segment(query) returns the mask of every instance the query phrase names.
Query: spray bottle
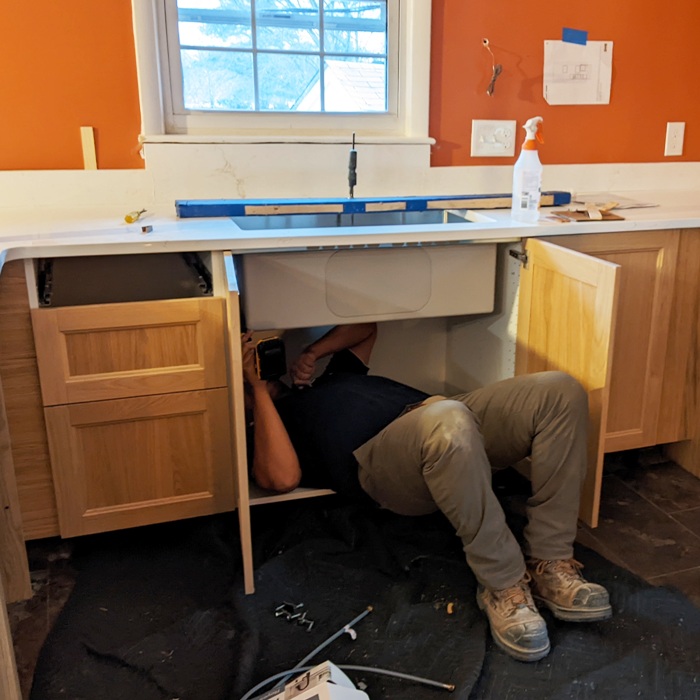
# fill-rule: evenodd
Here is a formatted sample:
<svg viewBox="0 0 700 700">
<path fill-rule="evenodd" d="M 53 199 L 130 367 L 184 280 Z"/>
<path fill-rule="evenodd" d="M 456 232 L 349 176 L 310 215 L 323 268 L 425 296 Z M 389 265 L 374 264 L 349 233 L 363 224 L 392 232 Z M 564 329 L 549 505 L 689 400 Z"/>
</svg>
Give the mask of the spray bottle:
<svg viewBox="0 0 700 700">
<path fill-rule="evenodd" d="M 542 117 L 537 116 L 530 119 L 524 125 L 526 136 L 520 155 L 514 166 L 511 215 L 513 219 L 521 222 L 534 223 L 539 220 L 539 209 L 543 168 L 538 155 L 537 142 L 544 143 L 541 130 Z"/>
</svg>

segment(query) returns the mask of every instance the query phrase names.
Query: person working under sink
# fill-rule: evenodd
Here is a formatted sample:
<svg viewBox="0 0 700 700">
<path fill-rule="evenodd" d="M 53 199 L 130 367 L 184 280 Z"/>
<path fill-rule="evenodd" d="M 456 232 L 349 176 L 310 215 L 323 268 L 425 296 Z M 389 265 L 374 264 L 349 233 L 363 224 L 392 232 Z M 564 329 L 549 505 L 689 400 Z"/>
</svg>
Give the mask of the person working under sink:
<svg viewBox="0 0 700 700">
<path fill-rule="evenodd" d="M 570 621 L 596 621 L 610 618 L 612 611 L 606 589 L 581 577 L 581 565 L 572 558 L 580 492 L 586 469 L 587 395 L 578 382 L 566 373 L 553 371 L 518 376 L 451 398 L 429 395 L 384 377 L 370 375 L 368 365 L 377 334 L 376 324 L 339 325 L 311 344 L 293 362 L 289 373 L 296 388 L 291 390 L 281 382 L 260 379 L 255 368 L 255 348 L 250 331 L 242 336 L 243 366 L 248 401 L 253 411 L 253 440 L 252 475 L 260 487 L 277 491 L 291 491 L 303 480 L 310 485 L 328 487 L 347 497 L 366 498 L 400 515 L 424 515 L 440 510 L 450 520 L 462 542 L 466 559 L 478 582 L 477 603 L 487 615 L 494 640 L 504 651 L 519 661 L 537 661 L 551 651 L 546 624 L 533 601 L 548 607 L 557 618 Z M 491 470 L 511 466 L 530 456 L 532 493 L 527 502 L 524 554 L 510 529 L 491 485 Z M 312 382 L 318 360 L 331 356 L 322 376 Z"/>
</svg>

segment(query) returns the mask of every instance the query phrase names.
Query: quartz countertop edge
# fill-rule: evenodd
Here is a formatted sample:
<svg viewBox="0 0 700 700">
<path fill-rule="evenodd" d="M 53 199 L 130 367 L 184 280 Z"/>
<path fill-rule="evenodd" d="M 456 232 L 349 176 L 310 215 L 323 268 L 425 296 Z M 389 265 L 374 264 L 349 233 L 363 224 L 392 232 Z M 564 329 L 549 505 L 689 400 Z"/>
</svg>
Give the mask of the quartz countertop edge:
<svg viewBox="0 0 700 700">
<path fill-rule="evenodd" d="M 268 230 L 243 231 L 229 218 L 200 218 L 178 219 L 174 212 L 154 208 L 134 224 L 126 224 L 123 219 L 128 208 L 113 207 L 54 210 L 37 208 L 30 210 L 0 209 L 2 220 L 0 227 L 0 264 L 13 259 L 94 255 L 137 254 L 161 252 L 192 252 L 229 250 L 238 253 L 306 250 L 323 248 L 429 244 L 515 242 L 528 237 L 700 227 L 700 192 L 651 192 L 619 192 L 634 201 L 655 203 L 659 206 L 619 210 L 624 219 L 616 221 L 559 222 L 542 219 L 536 224 L 525 224 L 512 221 L 509 210 L 501 209 L 476 210 L 484 221 L 432 225 L 428 224 L 373 227 L 297 229 L 284 231 Z M 542 209 L 544 216 L 560 207 Z M 145 233 L 141 227 L 151 227 Z"/>
</svg>

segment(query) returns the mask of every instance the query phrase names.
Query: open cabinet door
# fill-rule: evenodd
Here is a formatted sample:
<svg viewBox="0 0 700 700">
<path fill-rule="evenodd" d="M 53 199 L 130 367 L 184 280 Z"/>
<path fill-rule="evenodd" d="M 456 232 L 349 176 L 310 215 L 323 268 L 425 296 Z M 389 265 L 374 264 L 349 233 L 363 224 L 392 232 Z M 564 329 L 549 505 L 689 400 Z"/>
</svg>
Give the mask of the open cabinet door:
<svg viewBox="0 0 700 700">
<path fill-rule="evenodd" d="M 525 244 L 526 259 L 521 270 L 516 355 L 516 374 L 553 370 L 565 371 L 577 379 L 589 393 L 588 470 L 581 497 L 579 518 L 592 527 L 597 527 L 604 452 L 601 429 L 607 418 L 609 387 L 609 370 L 612 358 L 618 279 L 618 265 L 536 239 L 528 239 Z"/>
</svg>

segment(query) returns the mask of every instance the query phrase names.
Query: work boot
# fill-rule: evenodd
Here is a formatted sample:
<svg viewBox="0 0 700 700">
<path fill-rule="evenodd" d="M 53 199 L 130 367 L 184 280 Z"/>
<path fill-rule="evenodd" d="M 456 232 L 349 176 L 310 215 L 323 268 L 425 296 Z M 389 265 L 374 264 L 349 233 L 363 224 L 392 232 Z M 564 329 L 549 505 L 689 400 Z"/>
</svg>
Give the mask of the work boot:
<svg viewBox="0 0 700 700">
<path fill-rule="evenodd" d="M 596 621 L 608 619 L 613 615 L 607 590 L 601 585 L 589 582 L 581 575 L 583 565 L 574 559 L 564 560 L 548 560 L 528 559 L 527 564 L 528 571 L 532 579 L 531 586 L 534 599 L 539 603 L 546 605 L 558 619 L 569 621 Z"/>
<path fill-rule="evenodd" d="M 480 586 L 476 596 L 480 609 L 484 610 L 488 618 L 492 635 L 497 645 L 516 660 L 528 662 L 540 660 L 550 652 L 550 645 L 545 621 L 538 612 L 533 600 L 528 584 L 530 577 L 526 572 L 523 578 L 511 587 L 500 590 L 491 590 Z"/>
</svg>

